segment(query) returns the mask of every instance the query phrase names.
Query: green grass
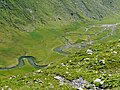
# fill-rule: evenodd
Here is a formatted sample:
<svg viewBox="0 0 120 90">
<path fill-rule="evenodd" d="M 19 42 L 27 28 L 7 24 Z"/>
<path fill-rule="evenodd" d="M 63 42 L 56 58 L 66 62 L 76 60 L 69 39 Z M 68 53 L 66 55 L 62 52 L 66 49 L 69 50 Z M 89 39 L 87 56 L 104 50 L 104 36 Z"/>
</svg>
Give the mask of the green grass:
<svg viewBox="0 0 120 90">
<path fill-rule="evenodd" d="M 5 43 L 0 43 L 1 60 L 0 65 L 1 67 L 14 65 L 17 64 L 17 58 L 20 56 L 25 54 L 28 55 L 36 57 L 37 61 L 36 59 L 37 64 L 41 65 L 44 64 L 54 63 L 53 66 L 51 66 L 42 70 L 46 73 L 38 74 L 39 78 L 43 79 L 44 77 L 49 78 L 46 74 L 50 73 L 51 83 L 53 82 L 55 87 L 59 89 L 59 88 L 65 90 L 64 88 L 71 88 L 73 87 L 63 86 L 59 87 L 59 85 L 58 81 L 54 80 L 53 76 L 55 75 L 54 73 L 64 76 L 69 79 L 75 79 L 80 77 L 81 76 L 85 78 L 87 80 L 91 82 L 96 78 L 100 78 L 100 74 L 99 72 L 96 76 L 95 70 L 99 71 L 99 68 L 101 68 L 101 66 L 96 67 L 94 65 L 92 70 L 86 70 L 85 67 L 94 63 L 95 62 L 94 57 L 94 55 L 92 56 L 85 54 L 85 50 L 80 51 L 81 54 L 83 54 L 83 56 L 75 54 L 76 55 L 69 58 L 73 60 L 72 64 L 71 62 L 70 64 L 66 56 L 62 55 L 59 54 L 53 51 L 54 48 L 65 44 L 65 40 L 61 37 L 67 32 L 67 33 L 76 33 L 85 34 L 85 28 L 92 25 L 100 25 L 98 24 L 102 22 L 97 22 L 97 24 L 94 22 L 85 23 L 81 22 L 70 23 L 65 25 L 59 24 L 55 25 L 53 21 L 53 23 L 46 25 L 46 27 L 42 26 L 36 27 L 35 31 L 31 32 L 26 32 L 16 31 L 16 32 L 11 28 L 12 31 L 7 31 L 9 32 L 9 36 L 10 38 L 5 39 Z M 23 75 L 29 76 L 30 73 L 30 77 L 33 78 L 33 74 L 32 72 L 38 70 L 29 65 L 26 65 L 23 67 L 11 70 L 4 71 L 0 71 L 1 87 L 5 86 L 3 85 L 8 85 L 12 88 L 16 89 L 19 88 L 19 85 L 15 87 L 14 84 L 16 81 L 18 79 L 16 79 L 12 81 L 9 81 L 13 83 L 13 84 L 9 83 L 5 78 L 9 78 L 11 76 L 15 75 L 19 80 Z M 98 40 L 94 43 L 98 44 L 103 43 L 107 41 L 111 41 L 112 42 L 117 40 L 120 38 L 119 35 L 119 26 L 117 26 L 114 35 L 100 42 L 99 39 L 99 37 L 101 37 L 107 34 L 109 30 L 101 33 L 97 36 L 92 37 L 93 41 L 94 39 Z M 79 41 L 79 36 L 74 35 L 70 35 L 68 34 L 68 36 L 66 36 L 70 41 L 74 43 Z M 91 58 L 91 61 L 89 62 L 84 63 L 84 61 L 79 61 L 83 63 L 79 64 L 84 66 L 83 67 L 79 66 L 76 66 L 80 59 L 87 57 Z M 96 30 L 100 32 L 101 28 L 94 28 L 94 27 L 90 29 L 89 33 L 94 33 Z M 68 64 L 69 71 L 64 67 L 61 67 L 59 64 L 63 62 Z M 28 89 L 30 86 L 28 88 L 25 84 L 25 82 L 22 82 L 20 90 L 22 90 L 24 88 Z M 49 83 L 49 79 L 48 81 L 45 81 L 40 88 L 46 89 L 45 86 Z M 98 54 L 98 55 L 102 56 L 104 51 L 101 51 L 97 50 L 95 55 Z M 100 47 L 99 45 L 97 46 L 93 46 L 92 48 L 105 48 L 105 49 L 102 50 L 106 50 L 105 46 L 103 45 Z M 66 51 L 74 52 L 78 52 L 78 49 L 70 48 L 72 49 Z M 80 36 L 80 39 L 83 40 L 87 40 L 87 37 L 85 36 Z M 73 76 L 66 75 L 65 72 L 68 71 Z M 31 87 L 32 89 L 38 86 L 33 84 Z M 109 55 L 113 58 L 117 58 L 119 57 L 118 55 L 113 57 L 112 55 Z M 115 62 L 114 64 L 115 66 L 119 66 L 119 63 Z M 110 72 L 110 69 L 106 69 L 104 70 L 108 73 Z M 109 81 L 105 81 L 108 82 L 108 87 L 110 86 Z M 118 83 L 116 87 L 120 86 L 119 85 L 119 83 Z M 3 38 L 5 35 L 5 33 L 3 33 Z M 76 71 L 79 71 L 79 73 L 77 72 L 76 74 Z M 109 80 L 114 80 L 110 78 Z M 107 66 L 110 66 L 108 63 Z M 34 77 L 37 77 L 36 74 Z M 99 63 L 97 62 L 98 64 L 96 65 L 99 65 Z M 111 67 L 109 68 L 113 68 L 115 67 Z M 115 69 L 111 70 L 111 71 L 115 71 L 113 70 Z M 112 74 L 114 73 L 116 72 L 112 72 Z M 113 77 L 116 78 L 116 77 L 117 76 Z M 21 83 L 21 82 L 22 81 L 18 82 Z M 113 88 L 115 87 L 113 86 L 112 86 Z M 101 57 L 99 58 L 102 59 Z M 58 84 L 55 83 L 57 82 Z M 88 77 L 89 75 L 89 79 Z"/>
<path fill-rule="evenodd" d="M 32 69 L 34 72 L 34 70 L 36 71 L 33 67 L 27 66 L 22 67 L 20 68 L 7 71 L 2 71 L 3 75 L 6 76 L 9 72 L 9 76 L 7 77 L 6 78 L 7 80 L 4 78 L 1 78 L 0 86 L 1 88 L 7 85 L 8 86 L 13 89 L 16 90 L 19 88 L 19 90 L 22 90 L 23 88 L 27 90 L 30 90 L 39 88 L 45 90 L 56 90 L 57 87 L 57 90 L 73 90 L 73 88 L 71 86 L 67 85 L 60 85 L 58 81 L 54 79 L 55 74 L 56 75 L 60 75 L 70 80 L 75 79 L 76 79 L 82 76 L 83 78 L 92 83 L 96 78 L 100 78 L 100 79 L 104 80 L 105 86 L 105 88 L 112 88 L 114 90 L 119 89 L 120 84 L 119 75 L 120 71 L 119 70 L 120 66 L 119 53 L 120 55 L 119 49 L 120 45 L 120 41 L 116 41 L 116 42 L 103 43 L 103 44 L 91 46 L 92 47 L 87 47 L 87 48 L 72 55 L 65 59 L 63 59 L 43 69 L 42 70 L 41 68 L 39 73 L 35 72 L 31 73 Z M 85 51 L 89 48 L 93 50 L 93 54 L 92 55 L 88 55 Z M 101 63 L 100 60 L 105 60 L 105 64 Z M 67 66 L 61 66 L 61 63 L 63 63 Z M 16 76 L 11 79 L 10 80 L 10 76 L 14 76 L 12 75 Z M 66 72 L 69 72 L 69 74 L 66 74 Z M 89 58 L 89 60 L 88 60 L 85 58 Z M 115 53 L 113 52 L 117 52 L 117 54 Z M 15 73 L 18 72 L 17 74 Z M 18 83 L 16 84 L 13 83 Z"/>
<path fill-rule="evenodd" d="M 103 28 L 99 25 L 110 24 L 114 24 L 119 23 L 120 16 L 119 15 L 119 0 L 110 1 L 104 0 L 77 0 L 77 6 L 76 2 L 72 2 L 69 0 L 35 0 L 37 1 L 31 0 L 1 0 L 0 3 L 0 62 L 0 67 L 14 66 L 18 63 L 17 60 L 22 55 L 34 56 L 38 65 L 47 64 L 52 64 L 44 69 L 39 69 L 43 72 L 39 73 L 36 73 L 37 70 L 26 62 L 25 61 L 26 65 L 22 67 L 10 70 L 0 70 L 0 89 L 4 88 L 8 89 L 10 87 L 14 90 L 39 90 L 37 89 L 44 90 L 75 90 L 71 86 L 66 84 L 61 86 L 58 81 L 53 78 L 57 74 L 61 75 L 70 80 L 78 78 L 82 76 L 83 78 L 92 83 L 96 78 L 100 78 L 104 80 L 106 88 L 110 88 L 114 90 L 119 90 L 120 84 L 120 70 L 119 51 L 120 28 L 119 30 L 120 25 L 117 25 L 114 32 L 110 37 L 99 40 L 100 39 L 108 34 L 111 30 L 110 28 L 105 31 L 101 32 Z M 53 51 L 53 49 L 59 46 L 65 45 L 65 39 L 61 36 L 65 36 L 72 43 L 80 43 L 84 41 L 89 41 L 86 35 L 81 36 L 74 34 L 70 34 L 68 33 L 87 34 L 93 34 L 96 32 L 100 32 L 98 35 L 96 36 L 91 36 L 91 40 L 96 40 L 94 43 L 95 45 L 86 48 L 79 51 L 79 48 L 72 48 L 64 50 L 73 54 L 67 57 L 58 53 Z M 86 54 L 86 50 L 89 48 L 95 52 L 91 55 Z M 105 65 L 100 63 L 99 61 L 105 59 Z M 86 33 L 85 30 L 94 25 L 98 27 L 91 27 Z M 62 68 L 61 63 L 68 65 Z M 91 60 L 84 61 L 85 58 L 89 58 Z M 11 75 L 14 78 L 10 79 Z M 110 51 L 112 47 L 113 51 Z M 116 50 L 117 54 L 114 54 L 115 52 Z M 70 74 L 66 74 L 67 71 Z M 10 86 L 6 88 L 5 86 Z M 111 76 L 108 75 L 111 74 Z"/>
</svg>

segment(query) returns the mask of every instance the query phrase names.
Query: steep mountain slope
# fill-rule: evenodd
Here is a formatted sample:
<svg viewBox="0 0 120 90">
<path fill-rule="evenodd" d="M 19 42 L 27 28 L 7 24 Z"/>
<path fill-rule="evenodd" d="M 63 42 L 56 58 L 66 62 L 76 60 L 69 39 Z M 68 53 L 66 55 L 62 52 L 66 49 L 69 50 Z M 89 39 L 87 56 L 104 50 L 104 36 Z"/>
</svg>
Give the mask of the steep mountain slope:
<svg viewBox="0 0 120 90">
<path fill-rule="evenodd" d="M 37 23 L 35 22 L 40 22 L 44 24 L 48 22 L 48 21 L 65 20 L 63 21 L 68 20 L 68 21 L 72 19 L 85 19 L 86 16 L 92 18 L 96 19 L 101 18 L 111 13 L 118 12 L 119 8 L 119 0 L 83 0 L 55 0 L 57 1 L 51 0 L 35 0 L 37 1 L 31 0 L 26 0 L 28 1 L 20 0 L 1 0 L 0 3 L 0 9 L 1 11 L 0 16 L 0 20 L 1 24 L 6 22 L 7 23 L 17 28 L 22 28 L 21 25 L 24 26 L 32 23 L 33 24 Z"/>
</svg>

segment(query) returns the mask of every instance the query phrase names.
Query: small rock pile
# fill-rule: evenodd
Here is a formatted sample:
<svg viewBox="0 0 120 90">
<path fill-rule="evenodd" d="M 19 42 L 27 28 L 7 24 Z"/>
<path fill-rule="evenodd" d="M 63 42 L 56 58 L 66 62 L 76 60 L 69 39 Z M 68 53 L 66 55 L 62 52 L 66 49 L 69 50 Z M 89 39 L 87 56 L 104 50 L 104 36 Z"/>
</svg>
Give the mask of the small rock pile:
<svg viewBox="0 0 120 90">
<path fill-rule="evenodd" d="M 103 90 L 103 89 L 98 87 L 94 84 L 90 84 L 89 82 L 85 80 L 81 77 L 79 79 L 73 80 L 72 81 L 68 80 L 61 76 L 55 76 L 54 78 L 58 80 L 59 80 L 61 85 L 65 84 L 69 84 L 78 90 L 85 90 L 83 89 L 88 90 Z"/>
</svg>

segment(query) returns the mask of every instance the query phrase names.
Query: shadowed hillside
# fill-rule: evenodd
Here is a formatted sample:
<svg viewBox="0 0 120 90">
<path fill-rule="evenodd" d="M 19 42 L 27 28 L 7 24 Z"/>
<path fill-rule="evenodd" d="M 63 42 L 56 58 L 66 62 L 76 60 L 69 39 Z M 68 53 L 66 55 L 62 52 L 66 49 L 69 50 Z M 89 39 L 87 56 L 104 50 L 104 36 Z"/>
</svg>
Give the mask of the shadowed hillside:
<svg viewBox="0 0 120 90">
<path fill-rule="evenodd" d="M 19 28 L 23 29 L 23 26 L 27 26 L 29 24 L 36 25 L 34 24 L 41 22 L 39 23 L 45 24 L 50 21 L 55 21 L 64 20 L 62 21 L 81 20 L 86 19 L 86 17 L 93 18 L 93 19 L 97 19 L 102 18 L 108 15 L 109 14 L 117 13 L 119 9 L 119 0 L 54 0 L 56 1 L 52 0 L 26 0 L 28 1 L 22 0 L 1 0 L 0 3 L 0 20 L 1 24 L 8 24 L 11 26 L 16 27 L 14 28 Z"/>
</svg>

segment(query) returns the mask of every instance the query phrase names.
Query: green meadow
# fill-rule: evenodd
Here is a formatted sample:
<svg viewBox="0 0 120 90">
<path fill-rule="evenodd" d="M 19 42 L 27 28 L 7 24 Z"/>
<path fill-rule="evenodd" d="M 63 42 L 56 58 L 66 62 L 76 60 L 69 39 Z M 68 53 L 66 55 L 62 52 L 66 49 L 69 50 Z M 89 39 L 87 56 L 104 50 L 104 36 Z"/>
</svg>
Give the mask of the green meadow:
<svg viewBox="0 0 120 90">
<path fill-rule="evenodd" d="M 31 0 L 1 0 L 0 3 L 0 89 L 3 90 L 24 90 L 22 89 L 29 90 L 98 90 L 94 88 L 96 87 L 100 90 L 120 90 L 120 29 L 119 0 L 84 0 L 35 0 L 37 1 Z M 18 64 L 18 58 L 22 56 L 32 56 L 36 58 L 35 62 L 38 65 L 48 65 L 47 67 L 39 69 L 40 68 L 35 68 L 29 64 L 26 58 L 24 58 L 25 64 L 24 66 L 11 69 L 7 70 L 2 70 L 1 68 L 14 66 Z M 81 78 L 88 83 L 83 87 L 81 85 L 78 89 L 75 85 L 71 84 L 76 79 Z M 61 80 L 55 77 L 60 76 L 63 79 Z M 96 80 L 100 80 L 100 82 L 96 82 Z M 56 47 L 58 49 L 55 51 Z"/>
</svg>

